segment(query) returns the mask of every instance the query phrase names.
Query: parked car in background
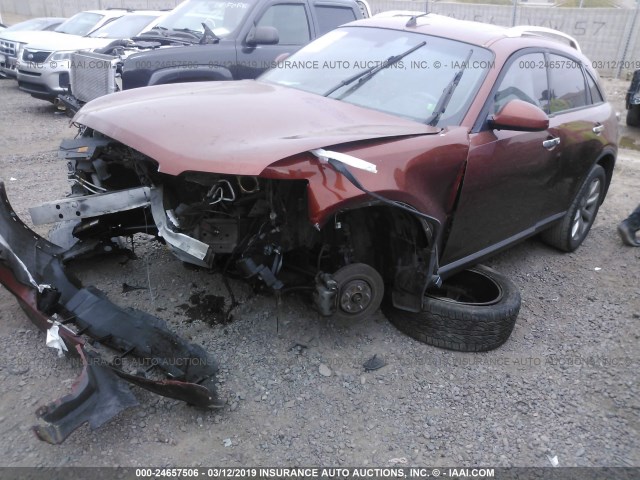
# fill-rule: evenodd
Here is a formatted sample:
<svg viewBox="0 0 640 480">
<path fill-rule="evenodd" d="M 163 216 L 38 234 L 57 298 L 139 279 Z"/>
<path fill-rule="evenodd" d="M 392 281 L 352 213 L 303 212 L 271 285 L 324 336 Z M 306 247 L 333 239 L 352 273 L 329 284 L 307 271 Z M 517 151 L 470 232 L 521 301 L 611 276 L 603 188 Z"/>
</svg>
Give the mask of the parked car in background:
<svg viewBox="0 0 640 480">
<path fill-rule="evenodd" d="M 57 17 L 43 17 L 27 20 L 13 25 L 2 30 L 2 33 L 17 32 L 48 31 L 53 30 L 63 23 L 66 19 Z M 17 42 L 4 38 L 0 35 L 0 78 L 5 78 L 9 76 L 15 77 L 15 67 L 17 50 L 20 46 Z"/>
<path fill-rule="evenodd" d="M 17 62 L 17 79 L 20 90 L 30 93 L 33 97 L 53 102 L 57 99 L 58 95 L 66 90 L 69 85 L 69 73 L 72 53 L 79 50 L 90 51 L 106 47 L 115 41 L 128 39 L 137 35 L 151 26 L 166 12 L 158 11 L 134 11 L 126 14 L 94 30 L 84 37 L 65 35 L 56 38 L 31 42 L 21 49 L 22 53 Z M 88 68 L 100 68 L 91 64 Z"/>
<path fill-rule="evenodd" d="M 305 0 L 295 3 L 278 0 L 248 0 L 241 2 L 230 2 L 219 0 L 187 0 L 177 7 L 154 27 L 135 39 L 136 44 L 127 49 L 120 49 L 111 58 L 99 53 L 79 53 L 71 74 L 71 94 L 60 97 L 70 111 L 75 111 L 85 102 L 117 90 L 169 83 L 245 79 L 253 79 L 273 65 L 277 57 L 293 53 L 310 41 L 345 23 L 370 16 L 369 5 L 363 0 Z M 110 66 L 102 69 L 86 69 L 83 65 L 99 63 Z"/>
<path fill-rule="evenodd" d="M 626 95 L 626 103 L 627 113 L 626 122 L 628 126 L 636 127 L 640 126 L 640 70 L 636 70 L 633 75 L 629 89 Z"/>
</svg>

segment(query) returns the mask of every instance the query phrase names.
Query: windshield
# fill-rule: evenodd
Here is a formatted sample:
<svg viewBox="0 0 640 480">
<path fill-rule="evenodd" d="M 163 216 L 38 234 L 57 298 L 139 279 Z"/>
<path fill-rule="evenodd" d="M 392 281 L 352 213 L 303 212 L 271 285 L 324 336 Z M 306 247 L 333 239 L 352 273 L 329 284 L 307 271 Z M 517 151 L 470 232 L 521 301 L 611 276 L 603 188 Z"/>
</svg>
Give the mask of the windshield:
<svg viewBox="0 0 640 480">
<path fill-rule="evenodd" d="M 426 123 L 432 122 L 440 126 L 459 124 L 487 72 L 493 66 L 493 54 L 486 49 L 457 41 L 410 32 L 367 27 L 344 27 L 330 32 L 280 63 L 262 76 L 259 80 L 294 88 Z M 435 113 L 436 108 L 446 110 L 440 115 Z"/>
<path fill-rule="evenodd" d="M 126 39 L 138 35 L 149 24 L 159 16 L 157 15 L 137 15 L 126 15 L 115 20 L 97 29 L 88 35 L 90 37 L 101 38 Z"/>
<path fill-rule="evenodd" d="M 212 30 L 217 37 L 224 37 L 235 29 L 249 11 L 255 0 L 232 1 L 212 0 L 188 0 L 177 7 L 160 22 L 153 30 L 165 30 L 167 34 L 172 35 L 176 32 L 190 32 L 199 38 L 204 34 L 203 21 Z"/>
<path fill-rule="evenodd" d="M 62 23 L 62 19 L 37 18 L 24 21 L 13 25 L 7 28 L 6 31 L 33 31 L 48 30 L 51 25 L 57 25 Z"/>
<path fill-rule="evenodd" d="M 98 23 L 104 16 L 100 14 L 87 12 L 80 12 L 67 20 L 54 30 L 57 32 L 74 35 L 83 36 L 87 34 L 92 30 L 93 30 Z"/>
</svg>

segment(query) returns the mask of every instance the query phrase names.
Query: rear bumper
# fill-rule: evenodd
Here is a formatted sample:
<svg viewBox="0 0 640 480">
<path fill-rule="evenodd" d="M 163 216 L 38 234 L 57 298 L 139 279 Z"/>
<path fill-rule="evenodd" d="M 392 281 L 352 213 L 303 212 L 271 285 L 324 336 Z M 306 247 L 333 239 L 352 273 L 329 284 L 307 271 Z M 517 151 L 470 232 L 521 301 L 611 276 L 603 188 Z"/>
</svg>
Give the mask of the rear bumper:
<svg viewBox="0 0 640 480">
<path fill-rule="evenodd" d="M 82 287 L 79 281 L 67 275 L 62 261 L 65 251 L 34 233 L 18 218 L 7 199 L 4 184 L 0 181 L 0 283 L 11 292 L 30 319 L 41 330 L 58 335 L 66 351 L 80 355 L 85 366 L 83 372 L 72 393 L 37 411 L 37 415 L 51 424 L 33 428 L 39 438 L 52 443 L 60 443 L 79 426 L 87 421 L 95 429 L 136 402 L 124 380 L 161 395 L 181 400 L 193 405 L 206 408 L 216 408 L 222 406 L 216 395 L 215 382 L 216 364 L 201 347 L 187 342 L 170 331 L 161 319 L 137 310 L 123 308 L 111 303 L 103 293 L 92 287 Z M 121 359 L 126 355 L 132 355 L 158 370 L 165 378 L 154 379 L 124 371 L 114 359 Z M 102 359 L 96 353 L 103 350 L 114 352 L 115 356 Z M 114 406 L 105 413 L 104 404 Z"/>
</svg>

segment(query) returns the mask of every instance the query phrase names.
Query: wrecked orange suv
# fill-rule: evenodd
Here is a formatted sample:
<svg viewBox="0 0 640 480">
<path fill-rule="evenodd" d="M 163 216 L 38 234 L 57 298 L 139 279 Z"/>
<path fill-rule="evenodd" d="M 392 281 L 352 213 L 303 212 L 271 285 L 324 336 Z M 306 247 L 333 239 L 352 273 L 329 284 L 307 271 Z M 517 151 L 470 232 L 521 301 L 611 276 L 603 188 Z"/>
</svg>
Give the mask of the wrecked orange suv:
<svg viewBox="0 0 640 480">
<path fill-rule="evenodd" d="M 478 262 L 534 234 L 563 251 L 573 251 L 584 241 L 607 191 L 617 155 L 617 121 L 611 105 L 606 102 L 596 74 L 574 40 L 558 32 L 543 29 L 507 28 L 428 15 L 368 19 L 339 27 L 278 64 L 256 81 L 175 84 L 124 91 L 89 102 L 74 118 L 80 129 L 79 138 L 63 142 L 59 155 L 67 161 L 73 196 L 31 209 L 34 224 L 65 222 L 68 239 L 51 244 L 22 228 L 5 199 L 3 207 L 0 280 L 19 297 L 33 319 L 61 312 L 71 319 L 59 333 L 67 344 L 87 335 L 116 350 L 145 358 L 151 355 L 204 355 L 183 344 L 176 353 L 163 351 L 162 342 L 151 337 L 151 353 L 132 340 L 135 334 L 109 320 L 134 314 L 118 310 L 93 290 L 67 285 L 62 264 L 80 256 L 114 248 L 116 237 L 143 232 L 156 234 L 181 261 L 208 268 L 216 266 L 277 292 L 307 287 L 314 307 L 321 313 L 355 321 L 382 307 L 389 318 L 402 330 L 427 343 L 457 350 L 478 351 L 497 347 L 509 337 L 521 304 L 518 290 L 509 280 Z M 203 405 L 215 403 L 212 387 L 206 390 L 202 378 L 212 378 L 213 370 L 174 369 L 168 373 L 178 385 L 168 389 L 120 370 L 117 375 L 159 393 Z M 141 330 L 157 327 L 155 316 L 134 312 Z"/>
</svg>

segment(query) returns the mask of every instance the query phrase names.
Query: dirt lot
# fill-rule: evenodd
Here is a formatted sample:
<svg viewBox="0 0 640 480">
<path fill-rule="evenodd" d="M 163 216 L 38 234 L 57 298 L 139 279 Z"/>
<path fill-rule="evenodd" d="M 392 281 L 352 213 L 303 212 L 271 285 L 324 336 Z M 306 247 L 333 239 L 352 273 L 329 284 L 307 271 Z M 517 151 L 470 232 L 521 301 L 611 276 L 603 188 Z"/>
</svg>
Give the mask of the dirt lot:
<svg viewBox="0 0 640 480">
<path fill-rule="evenodd" d="M 461 354 L 426 346 L 399 333 L 381 314 L 348 328 L 313 314 L 302 297 L 288 296 L 278 316 L 273 297 L 255 296 L 246 285 L 232 281 L 232 288 L 241 303 L 231 324 L 211 325 L 188 314 L 193 293 L 228 296 L 219 276 L 185 268 L 159 245 L 137 242 L 138 260 L 103 258 L 74 264 L 72 270 L 87 284 L 97 285 L 119 304 L 148 310 L 167 320 L 175 331 L 210 350 L 221 364 L 220 393 L 229 403 L 217 412 L 201 411 L 132 387 L 140 403 L 99 430 L 82 427 L 59 447 L 39 442 L 31 432 L 37 407 L 67 393 L 80 369 L 45 346 L 45 335 L 35 329 L 7 291 L 0 288 L 0 463 L 5 466 L 195 466 L 361 466 L 426 465 L 451 466 L 550 466 L 550 458 L 557 456 L 560 466 L 640 466 L 639 417 L 640 405 L 638 331 L 640 316 L 640 250 L 622 246 L 614 227 L 640 202 L 640 152 L 622 149 L 609 195 L 585 244 L 574 254 L 561 254 L 532 239 L 491 260 L 488 264 L 510 276 L 522 291 L 523 305 L 512 338 L 497 351 L 480 354 Z M 75 135 L 66 118 L 55 113 L 53 107 L 18 91 L 14 80 L 0 80 L 0 177 L 6 182 L 10 198 L 21 217 L 28 219 L 27 207 L 67 194 L 65 164 L 55 158 L 60 139 Z M 626 81 L 605 81 L 610 97 L 621 112 Z M 365 373 L 362 364 L 376 353 L 388 364 L 378 371 Z M 627 146 L 640 148 L 640 131 L 621 129 Z M 123 282 L 148 288 L 122 293 Z M 330 369 L 330 377 L 320 374 L 321 363 Z"/>
</svg>

